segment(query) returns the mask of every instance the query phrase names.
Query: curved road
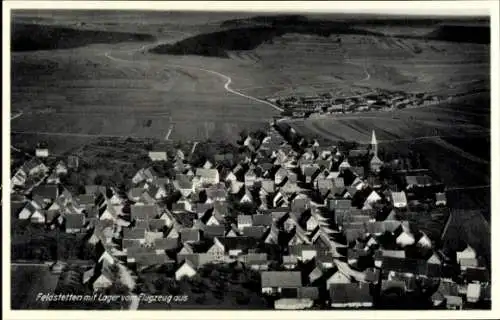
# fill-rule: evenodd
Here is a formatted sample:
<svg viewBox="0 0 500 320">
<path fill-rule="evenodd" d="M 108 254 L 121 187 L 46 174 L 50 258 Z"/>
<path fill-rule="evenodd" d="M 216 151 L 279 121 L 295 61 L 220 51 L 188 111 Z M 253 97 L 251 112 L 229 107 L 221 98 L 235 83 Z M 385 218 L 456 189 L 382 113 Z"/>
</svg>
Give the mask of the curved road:
<svg viewBox="0 0 500 320">
<path fill-rule="evenodd" d="M 235 90 L 230 87 L 232 81 L 231 77 L 216 71 L 208 69 L 198 67 L 190 66 L 175 64 L 168 64 L 168 63 L 163 66 L 168 67 L 196 70 L 202 71 L 213 74 L 225 80 L 224 89 L 229 93 L 243 97 L 247 99 L 261 103 L 273 108 L 281 112 L 285 110 L 269 102 L 240 92 Z M 119 58 L 113 57 L 110 50 L 104 54 L 104 56 L 116 62 L 127 63 L 134 63 L 134 60 L 127 60 Z M 154 44 L 144 45 L 134 50 L 120 51 L 123 52 L 127 52 L 132 53 L 145 50 L 150 47 L 163 44 L 166 42 L 159 42 Z"/>
</svg>

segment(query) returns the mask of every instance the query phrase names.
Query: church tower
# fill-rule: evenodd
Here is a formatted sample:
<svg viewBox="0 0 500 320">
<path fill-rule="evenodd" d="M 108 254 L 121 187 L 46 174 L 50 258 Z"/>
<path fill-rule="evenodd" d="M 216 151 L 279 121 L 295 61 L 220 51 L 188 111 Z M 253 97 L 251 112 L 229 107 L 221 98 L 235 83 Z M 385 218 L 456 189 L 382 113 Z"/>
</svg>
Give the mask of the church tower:
<svg viewBox="0 0 500 320">
<path fill-rule="evenodd" d="M 378 156 L 378 143 L 375 134 L 374 129 L 372 132 L 371 147 L 373 156 L 370 162 L 370 167 L 372 172 L 379 172 L 384 163 L 380 159 Z"/>
<path fill-rule="evenodd" d="M 378 144 L 374 130 L 372 130 L 372 134 L 371 143 L 372 151 L 374 155 L 378 155 Z"/>
</svg>

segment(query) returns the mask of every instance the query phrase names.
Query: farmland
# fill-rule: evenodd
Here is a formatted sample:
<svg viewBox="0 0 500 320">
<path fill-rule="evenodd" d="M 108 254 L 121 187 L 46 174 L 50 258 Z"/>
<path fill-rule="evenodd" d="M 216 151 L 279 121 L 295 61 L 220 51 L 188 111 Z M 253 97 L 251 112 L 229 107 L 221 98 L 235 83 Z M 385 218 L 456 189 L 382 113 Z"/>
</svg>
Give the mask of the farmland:
<svg viewBox="0 0 500 320">
<path fill-rule="evenodd" d="M 66 150 L 100 136 L 150 138 L 164 139 L 171 128 L 170 140 L 200 140 L 207 139 L 232 141 L 238 132 L 244 129 L 258 129 L 279 112 L 270 105 L 232 93 L 225 88 L 226 76 L 231 80 L 230 87 L 246 95 L 261 99 L 269 96 L 299 93 L 313 93 L 327 90 L 339 95 L 359 94 L 375 87 L 421 91 L 440 90 L 462 90 L 467 84 L 487 82 L 489 52 L 486 45 L 473 43 L 463 44 L 433 40 L 411 39 L 374 36 L 381 30 L 365 32 L 360 31 L 326 35 L 299 33 L 282 33 L 250 50 L 229 50 L 226 58 L 195 55 L 167 55 L 148 52 L 144 46 L 154 48 L 156 44 L 174 44 L 194 36 L 227 29 L 233 22 L 223 23 L 228 20 L 241 18 L 241 13 L 219 13 L 211 15 L 196 13 L 144 12 L 115 13 L 111 12 L 86 12 L 70 13 L 16 12 L 13 16 L 14 23 L 33 24 L 30 29 L 40 25 L 40 30 L 50 29 L 54 33 L 61 32 L 75 36 L 77 40 L 68 45 L 59 43 L 50 50 L 12 51 L 12 113 L 22 112 L 21 116 L 12 121 L 12 139 L 33 144 L 41 139 L 59 141 L 49 145 Z M 404 27 L 397 25 L 383 27 L 390 32 Z M 66 143 L 59 143 L 64 137 L 68 138 Z M 115 37 L 116 32 L 126 33 Z M 105 41 L 109 36 L 115 40 Z"/>
</svg>

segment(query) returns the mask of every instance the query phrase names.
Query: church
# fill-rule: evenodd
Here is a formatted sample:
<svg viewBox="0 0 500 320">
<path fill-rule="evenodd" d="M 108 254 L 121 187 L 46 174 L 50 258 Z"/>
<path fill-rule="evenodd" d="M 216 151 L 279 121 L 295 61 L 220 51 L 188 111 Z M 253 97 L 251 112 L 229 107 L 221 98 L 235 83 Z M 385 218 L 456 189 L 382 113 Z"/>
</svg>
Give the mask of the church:
<svg viewBox="0 0 500 320">
<path fill-rule="evenodd" d="M 378 144 L 374 130 L 372 130 L 371 147 L 371 152 L 373 155 L 372 159 L 370 161 L 370 170 L 375 173 L 379 172 L 384 163 L 378 156 Z"/>
</svg>

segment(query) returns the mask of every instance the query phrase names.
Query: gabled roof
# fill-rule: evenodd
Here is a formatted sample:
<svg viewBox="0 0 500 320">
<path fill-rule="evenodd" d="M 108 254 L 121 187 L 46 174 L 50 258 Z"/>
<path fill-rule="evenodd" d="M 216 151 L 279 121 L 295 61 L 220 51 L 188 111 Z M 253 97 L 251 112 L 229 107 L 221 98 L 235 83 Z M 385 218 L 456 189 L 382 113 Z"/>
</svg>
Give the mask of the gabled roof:
<svg viewBox="0 0 500 320">
<path fill-rule="evenodd" d="M 128 229 L 123 229 L 123 239 L 144 239 L 146 230 L 147 229 L 137 228 L 130 229 L 126 228 Z"/>
<path fill-rule="evenodd" d="M 236 237 L 231 237 L 219 238 L 219 240 L 224 246 L 226 250 L 235 250 L 233 249 L 247 250 L 256 246 L 256 240 L 252 238 L 243 236 L 238 236 Z"/>
<path fill-rule="evenodd" d="M 85 188 L 85 193 L 88 194 L 95 194 L 93 195 L 100 194 L 105 194 L 106 192 L 106 188 L 105 186 L 95 185 L 86 185 Z"/>
<path fill-rule="evenodd" d="M 195 174 L 197 176 L 207 179 L 214 179 L 217 177 L 218 173 L 217 169 L 213 169 L 197 168 Z"/>
<path fill-rule="evenodd" d="M 256 214 L 252 216 L 253 224 L 255 226 L 271 226 L 273 221 L 272 216 L 269 214 Z"/>
<path fill-rule="evenodd" d="M 58 186 L 55 184 L 41 184 L 43 185 L 36 186 L 32 191 L 33 196 L 37 196 L 41 197 L 45 199 L 49 199 L 53 200 L 57 198 L 58 192 Z"/>
<path fill-rule="evenodd" d="M 370 289 L 368 283 L 332 283 L 329 292 L 332 303 L 373 303 L 373 298 L 370 293 Z"/>
<path fill-rule="evenodd" d="M 132 205 L 131 208 L 131 218 L 134 219 L 143 220 L 147 220 L 155 218 L 159 213 L 158 207 L 154 205 Z"/>
<path fill-rule="evenodd" d="M 266 230 L 266 227 L 262 226 L 250 226 L 252 227 L 247 227 L 243 228 L 242 233 L 243 236 L 257 239 L 261 239 L 264 235 Z"/>
<path fill-rule="evenodd" d="M 222 225 L 208 225 L 204 228 L 203 233 L 205 237 L 208 237 L 210 238 L 215 237 L 221 237 L 225 235 L 225 227 Z"/>
<path fill-rule="evenodd" d="M 243 224 L 247 224 L 252 225 L 253 221 L 252 220 L 252 216 L 250 215 L 238 215 L 237 217 L 237 221 L 238 225 Z"/>
<path fill-rule="evenodd" d="M 271 287 L 292 288 L 297 288 L 302 287 L 302 282 L 301 273 L 297 271 L 265 271 L 261 273 L 261 285 L 264 289 L 264 287 Z"/>
<path fill-rule="evenodd" d="M 180 231 L 180 238 L 182 242 L 189 241 L 193 241 L 195 242 L 200 241 L 200 230 L 196 229 L 191 229 L 185 228 Z"/>
<path fill-rule="evenodd" d="M 65 224 L 66 229 L 78 229 L 84 227 L 85 217 L 83 214 L 68 214 L 64 216 L 66 221 Z"/>
<path fill-rule="evenodd" d="M 154 245 L 155 249 L 166 250 L 173 250 L 178 248 L 179 246 L 179 239 L 177 238 L 160 238 L 154 240 Z"/>
</svg>

